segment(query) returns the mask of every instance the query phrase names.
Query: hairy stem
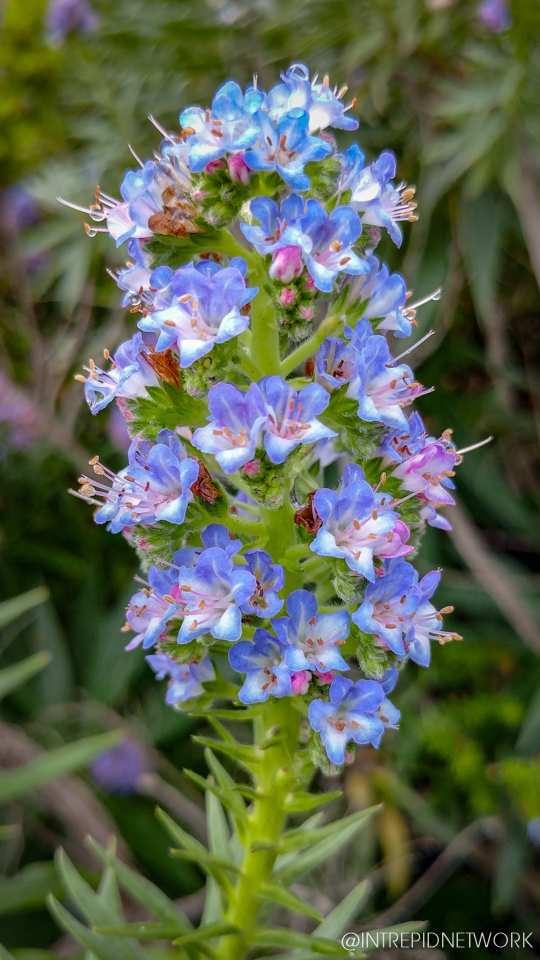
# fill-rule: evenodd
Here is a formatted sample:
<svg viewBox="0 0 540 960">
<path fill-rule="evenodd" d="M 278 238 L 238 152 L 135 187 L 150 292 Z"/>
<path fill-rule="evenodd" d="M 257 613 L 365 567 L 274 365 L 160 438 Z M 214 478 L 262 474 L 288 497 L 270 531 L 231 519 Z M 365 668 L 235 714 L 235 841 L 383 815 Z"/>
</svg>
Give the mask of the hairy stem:
<svg viewBox="0 0 540 960">
<path fill-rule="evenodd" d="M 239 929 L 237 934 L 223 938 L 217 956 L 222 960 L 243 960 L 247 953 L 256 928 L 259 909 L 261 885 L 269 880 L 279 849 L 279 842 L 286 820 L 285 803 L 294 781 L 293 762 L 298 740 L 299 716 L 288 699 L 266 703 L 255 723 L 255 743 L 259 748 L 260 760 L 255 781 L 258 798 L 254 803 L 248 819 L 245 840 L 245 853 L 241 874 L 231 896 L 225 920 Z M 268 740 L 273 732 L 277 735 L 273 745 L 264 748 L 264 742 Z"/>
</svg>

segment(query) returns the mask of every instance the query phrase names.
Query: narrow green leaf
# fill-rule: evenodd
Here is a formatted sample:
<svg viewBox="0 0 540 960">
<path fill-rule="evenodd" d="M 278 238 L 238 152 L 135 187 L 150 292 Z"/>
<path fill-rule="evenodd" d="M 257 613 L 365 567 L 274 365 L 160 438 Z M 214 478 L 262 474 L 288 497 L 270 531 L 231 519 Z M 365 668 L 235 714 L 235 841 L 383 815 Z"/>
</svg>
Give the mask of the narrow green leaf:
<svg viewBox="0 0 540 960">
<path fill-rule="evenodd" d="M 260 714 L 254 709 L 247 708 L 229 709 L 212 707 L 212 718 L 237 722 L 241 722 L 253 719 Z M 207 711 L 198 711 L 190 711 L 190 715 L 197 718 L 205 719 L 206 721 L 211 720 Z"/>
<path fill-rule="evenodd" d="M 90 930 L 81 923 L 59 903 L 53 895 L 49 895 L 47 902 L 50 912 L 61 927 L 72 936 L 74 940 L 100 960 L 124 960 L 126 954 L 124 944 L 105 937 Z"/>
<path fill-rule="evenodd" d="M 288 795 L 285 806 L 288 813 L 307 812 L 342 798 L 343 794 L 340 790 L 318 795 L 300 792 Z"/>
<path fill-rule="evenodd" d="M 55 863 L 67 895 L 89 923 L 95 926 L 115 923 L 118 918 L 114 902 L 110 904 L 102 898 L 78 872 L 64 850 L 60 849 L 55 856 Z"/>
<path fill-rule="evenodd" d="M 250 772 L 258 766 L 258 761 L 252 747 L 235 743 L 224 742 L 198 735 L 192 738 L 194 742 L 211 749 L 222 753 L 229 757 L 244 768 Z"/>
<path fill-rule="evenodd" d="M 29 864 L 23 868 L 14 876 L 0 878 L 0 915 L 15 913 L 33 909 L 45 904 L 48 893 L 54 891 L 59 893 L 59 885 L 53 863 L 38 862 Z"/>
<path fill-rule="evenodd" d="M 280 885 L 269 883 L 263 883 L 259 890 L 258 895 L 262 900 L 271 902 L 294 912 L 305 915 L 319 921 L 323 919 L 320 912 L 314 907 Z"/>
<path fill-rule="evenodd" d="M 227 798 L 231 809 L 236 817 L 238 822 L 242 821 L 245 815 L 245 805 L 239 793 L 241 792 L 240 787 L 236 785 L 233 779 L 225 768 L 218 759 L 210 748 L 205 748 L 205 758 L 208 766 L 224 794 Z"/>
<path fill-rule="evenodd" d="M 357 884 L 335 908 L 328 914 L 314 931 L 317 936 L 332 938 L 337 938 L 347 931 L 350 925 L 366 902 L 372 889 L 370 882 L 366 878 Z"/>
<path fill-rule="evenodd" d="M 230 836 L 226 818 L 220 800 L 208 789 L 206 795 L 207 828 L 210 850 L 213 854 L 226 861 L 230 860 L 230 849 L 229 844 Z"/>
<path fill-rule="evenodd" d="M 252 945 L 263 948 L 303 948 L 311 951 L 311 957 L 315 954 L 334 957 L 348 957 L 349 953 L 338 943 L 332 940 L 313 936 L 284 929 L 267 929 L 257 931 Z"/>
<path fill-rule="evenodd" d="M 2 699 L 13 690 L 24 683 L 37 673 L 44 669 L 50 661 L 50 657 L 47 652 L 43 651 L 31 656 L 20 662 L 7 667 L 0 671 L 0 700 Z"/>
<path fill-rule="evenodd" d="M 143 922 L 124 923 L 108 926 L 97 926 L 93 929 L 96 933 L 117 938 L 129 938 L 135 940 L 159 940 L 161 939 L 171 941 L 180 934 L 185 934 L 185 928 L 181 925 L 165 922 Z"/>
<path fill-rule="evenodd" d="M 382 808 L 379 804 L 362 811 L 355 813 L 319 828 L 306 830 L 304 826 L 287 832 L 280 840 L 280 849 L 283 853 L 299 849 L 308 845 L 312 845 L 327 838 L 339 836 L 342 831 L 347 831 L 350 826 L 354 824 L 361 826 L 364 821 L 368 819 Z"/>
<path fill-rule="evenodd" d="M 192 853 L 195 857 L 198 855 L 205 858 L 208 856 L 208 851 L 204 845 L 181 827 L 161 808 L 156 807 L 156 815 L 158 819 L 165 828 L 174 842 L 179 844 L 184 849 Z"/>
<path fill-rule="evenodd" d="M 341 831 L 328 836 L 281 866 L 279 859 L 273 875 L 276 880 L 287 885 L 291 884 L 302 875 L 309 872 L 336 854 L 351 841 L 359 830 L 364 828 L 377 807 L 375 807 L 348 818 L 344 828 L 343 826 Z"/>
<path fill-rule="evenodd" d="M 134 870 L 126 865 L 113 854 L 102 847 L 93 839 L 89 838 L 89 845 L 98 858 L 104 863 L 109 864 L 114 870 L 121 887 L 137 902 L 146 908 L 160 920 L 182 925 L 186 928 L 190 928 L 191 924 L 188 919 L 179 909 L 156 885 Z"/>
<path fill-rule="evenodd" d="M 234 934 L 238 932 L 236 927 L 227 923 L 216 923 L 207 925 L 182 936 L 173 942 L 173 946 L 187 946 L 192 944 L 196 944 L 219 937 L 231 934 Z"/>
<path fill-rule="evenodd" d="M 117 744 L 123 735 L 121 731 L 113 731 L 109 733 L 86 738 L 50 751 L 21 767 L 0 772 L 0 803 L 5 803 L 42 786 L 51 780 L 85 766 L 97 755 Z"/>
<path fill-rule="evenodd" d="M 204 871 L 212 873 L 212 875 L 219 874 L 223 871 L 237 875 L 241 872 L 236 865 L 228 861 L 215 856 L 205 851 L 196 851 L 188 849 L 183 849 L 171 848 L 171 855 L 176 859 L 185 860 L 195 863 L 201 867 Z"/>
<path fill-rule="evenodd" d="M 0 945 L 0 960 L 15 960 L 15 959 L 11 953 L 1 944 Z"/>
<path fill-rule="evenodd" d="M 49 595 L 46 588 L 41 586 L 4 601 L 0 605 L 0 630 L 21 616 L 47 600 Z"/>
</svg>

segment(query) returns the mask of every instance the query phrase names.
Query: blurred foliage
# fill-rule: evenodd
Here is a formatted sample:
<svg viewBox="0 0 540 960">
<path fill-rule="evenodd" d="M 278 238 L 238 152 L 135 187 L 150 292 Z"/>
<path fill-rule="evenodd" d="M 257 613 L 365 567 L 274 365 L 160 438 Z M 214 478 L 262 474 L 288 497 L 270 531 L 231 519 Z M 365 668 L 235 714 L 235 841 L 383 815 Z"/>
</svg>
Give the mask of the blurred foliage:
<svg viewBox="0 0 540 960">
<path fill-rule="evenodd" d="M 122 841 L 148 876 L 174 898 L 191 893 L 200 884 L 196 871 L 170 860 L 149 799 L 169 789 L 182 805 L 192 789 L 176 769 L 201 767 L 198 749 L 190 741 L 192 723 L 164 707 L 137 654 L 124 655 L 119 629 L 134 570 L 130 552 L 120 538 L 104 537 L 82 505 L 65 494 L 94 450 L 114 466 L 123 463 L 113 422 L 91 420 L 71 379 L 83 357 L 120 341 L 129 321 L 117 308 L 117 294 L 103 268 L 119 257 L 100 237 L 86 239 L 78 216 L 57 208 L 57 193 L 86 206 L 97 183 L 114 195 L 122 171 L 133 164 L 127 144 L 146 157 L 158 139 L 146 113 L 173 127 L 180 107 L 209 100 L 215 87 L 231 74 L 244 83 L 256 72 L 263 83 L 291 61 L 302 61 L 348 86 L 358 99 L 363 145 L 369 156 L 386 146 L 396 151 L 402 176 L 418 184 L 421 220 L 408 234 L 404 272 L 419 299 L 441 284 L 444 299 L 419 309 L 418 336 L 433 326 L 438 333 L 417 352 L 420 378 L 439 389 L 430 400 L 429 423 L 435 432 L 451 424 L 461 446 L 493 433 L 495 444 L 466 458 L 458 479 L 462 506 L 453 537 L 427 536 L 422 562 L 447 568 L 440 602 L 456 604 L 453 626 L 466 640 L 435 651 L 431 670 L 409 668 L 400 697 L 402 731 L 377 755 L 364 750 L 345 778 L 346 797 L 353 808 L 385 800 L 376 830 L 359 836 L 333 872 L 319 878 L 323 895 L 348 889 L 364 867 L 385 859 L 371 904 L 382 912 L 430 867 L 456 835 L 475 839 L 403 919 L 429 918 L 435 929 L 537 929 L 540 771 L 538 499 L 540 214 L 540 121 L 536 104 L 540 78 L 540 6 L 527 0 L 512 0 L 512 27 L 496 35 L 480 21 L 476 0 L 296 0 L 173 0 L 93 2 L 100 27 L 88 37 L 71 34 L 56 48 L 44 36 L 44 0 L 8 0 L 3 13 L 0 73 L 4 81 L 0 162 L 5 187 L 24 186 L 38 202 L 37 221 L 21 232 L 9 219 L 8 192 L 2 202 L 4 268 L 0 277 L 1 392 L 10 383 L 11 408 L 19 410 L 17 432 L 0 404 L 0 428 L 6 442 L 0 465 L 0 578 L 5 599 L 46 585 L 51 599 L 1 629 L 7 670 L 25 670 L 25 656 L 48 656 L 49 664 L 23 686 L 9 691 L 1 708 L 5 724 L 18 724 L 32 742 L 51 750 L 117 726 L 117 710 L 161 773 L 149 794 L 139 785 L 132 795 L 95 794 L 102 822 L 115 822 Z M 10 946 L 48 947 L 59 935 L 44 908 L 46 890 L 63 893 L 47 861 L 58 842 L 68 841 L 72 858 L 96 876 L 76 836 L 32 796 L 20 805 L 16 838 L 3 815 L 0 852 L 13 896 L 0 912 L 0 939 Z"/>
</svg>

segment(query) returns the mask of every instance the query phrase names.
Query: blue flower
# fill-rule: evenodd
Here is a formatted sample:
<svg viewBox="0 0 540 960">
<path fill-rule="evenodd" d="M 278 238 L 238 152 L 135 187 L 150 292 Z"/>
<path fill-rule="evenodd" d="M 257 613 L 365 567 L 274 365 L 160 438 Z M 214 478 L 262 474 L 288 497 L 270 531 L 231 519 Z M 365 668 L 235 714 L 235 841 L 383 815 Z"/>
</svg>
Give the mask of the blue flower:
<svg viewBox="0 0 540 960">
<path fill-rule="evenodd" d="M 406 429 L 397 428 L 389 431 L 385 434 L 381 443 L 381 452 L 387 460 L 399 463 L 423 449 L 428 441 L 427 431 L 419 413 L 415 411 L 409 416 Z"/>
<path fill-rule="evenodd" d="M 249 208 L 251 216 L 260 223 L 257 224 L 241 223 L 240 228 L 244 236 L 253 247 L 263 256 L 272 253 L 280 248 L 282 236 L 287 227 L 295 223 L 303 215 L 305 204 L 303 199 L 295 194 L 289 194 L 279 205 L 269 197 L 257 197 L 250 201 Z"/>
<path fill-rule="evenodd" d="M 92 414 L 100 413 L 114 398 L 134 399 L 147 396 L 146 387 L 159 385 L 158 379 L 146 358 L 148 347 L 142 335 L 138 333 L 120 345 L 113 356 L 108 371 L 99 367 L 91 360 L 85 369 L 85 376 L 78 378 L 84 380 L 84 392 L 86 401 Z"/>
<path fill-rule="evenodd" d="M 238 672 L 248 674 L 238 694 L 239 700 L 245 704 L 249 704 L 267 701 L 270 696 L 283 697 L 292 694 L 291 671 L 285 660 L 286 642 L 273 636 L 265 630 L 260 628 L 255 631 L 253 642 L 243 641 L 236 644 L 229 652 L 229 661 L 232 668 Z"/>
<path fill-rule="evenodd" d="M 232 557 L 241 550 L 243 545 L 241 540 L 235 538 L 229 529 L 225 525 L 215 523 L 207 526 L 201 533 L 201 539 L 205 548 L 218 547 L 222 549 L 228 556 Z"/>
<path fill-rule="evenodd" d="M 305 65 L 297 63 L 290 66 L 281 76 L 281 82 L 273 87 L 267 94 L 265 106 L 274 122 L 293 109 L 300 108 L 309 114 L 309 131 L 313 132 L 331 127 L 349 131 L 357 129 L 358 121 L 352 117 L 347 117 L 346 113 L 354 106 L 354 101 L 347 105 L 343 104 L 342 99 L 347 91 L 347 86 L 331 88 L 329 79 L 326 75 L 320 82 L 316 76 L 310 80 L 309 71 Z"/>
<path fill-rule="evenodd" d="M 188 162 L 193 172 L 200 172 L 211 162 L 219 159 L 227 154 L 243 150 L 254 143 L 259 133 L 259 127 L 254 117 L 254 111 L 260 106 L 262 95 L 250 87 L 245 95 L 237 83 L 230 81 L 220 86 L 214 97 L 209 111 L 196 106 L 190 107 L 181 112 L 179 120 L 188 150 Z"/>
<path fill-rule="evenodd" d="M 329 215 L 319 202 L 310 198 L 306 203 L 305 213 L 296 223 L 291 225 L 282 233 L 281 246 L 295 245 L 299 246 L 307 269 L 317 289 L 327 293 L 331 292 L 338 274 L 343 273 L 356 276 L 367 273 L 369 269 L 369 263 L 354 252 L 353 247 L 360 236 L 362 228 L 360 219 L 351 206 L 336 207 Z"/>
<path fill-rule="evenodd" d="M 46 16 L 46 34 L 53 45 L 61 45 L 69 34 L 77 32 L 83 34 L 88 34 L 96 31 L 99 21 L 87 0 L 50 0 Z"/>
<path fill-rule="evenodd" d="M 347 384 L 354 382 L 358 376 L 358 368 L 359 364 L 358 353 L 352 344 L 336 337 L 329 337 L 324 340 L 315 358 L 316 380 L 331 392 Z"/>
<path fill-rule="evenodd" d="M 396 172 L 396 156 L 390 151 L 383 151 L 377 159 L 366 167 L 363 153 L 356 145 L 352 145 L 342 156 L 342 170 L 339 185 L 341 191 L 350 190 L 350 203 L 361 212 L 362 223 L 385 228 L 396 245 L 400 246 L 402 242 L 402 232 L 398 222 L 405 220 L 412 222 L 417 221 L 416 206 L 414 199 L 415 189 L 403 183 L 396 185 L 392 182 Z"/>
<path fill-rule="evenodd" d="M 407 657 L 418 665 L 424 667 L 428 667 L 431 660 L 431 641 L 435 640 L 442 644 L 455 639 L 462 639 L 459 635 L 453 632 L 441 630 L 441 626 L 444 613 L 451 612 L 452 608 L 444 608 L 439 611 L 429 601 L 439 584 L 442 573 L 438 570 L 434 570 L 424 576 L 418 583 L 416 590 L 417 607 L 411 617 L 409 630 L 406 643 L 406 651 Z"/>
<path fill-rule="evenodd" d="M 369 322 L 365 319 L 353 332 L 351 341 L 358 354 L 358 376 L 346 394 L 358 400 L 358 416 L 363 420 L 382 423 L 391 428 L 406 429 L 408 424 L 403 409 L 426 391 L 415 379 L 413 372 L 408 365 L 395 363 L 390 353 L 385 336 L 371 333 Z"/>
<path fill-rule="evenodd" d="M 209 424 L 195 431 L 193 437 L 193 445 L 205 453 L 214 454 L 219 464 L 226 473 L 234 473 L 254 457 L 261 435 L 262 428 L 267 418 L 265 400 L 258 385 L 253 383 L 245 393 L 230 384 L 221 383 L 209 388 L 208 403 L 210 414 Z"/>
<path fill-rule="evenodd" d="M 309 189 L 310 181 L 303 168 L 309 163 L 319 161 L 332 153 L 332 147 L 328 142 L 309 134 L 309 115 L 302 109 L 293 109 L 274 124 L 268 115 L 261 110 L 255 115 L 259 130 L 257 140 L 246 150 L 244 159 L 250 169 L 256 171 L 277 172 L 288 186 L 295 191 L 303 191 Z"/>
<path fill-rule="evenodd" d="M 311 550 L 320 555 L 344 559 L 348 567 L 355 573 L 362 575 L 372 583 L 375 579 L 374 559 L 404 556 L 413 549 L 406 544 L 410 531 L 397 512 L 381 503 L 381 495 L 375 493 L 364 477 L 362 469 L 354 464 L 349 464 L 345 469 L 341 483 L 337 490 L 323 488 L 316 491 L 313 501 L 314 508 L 322 524 L 310 546 Z"/>
<path fill-rule="evenodd" d="M 352 742 L 356 744 L 369 744 L 378 748 L 384 732 L 384 722 L 377 714 L 385 698 L 385 692 L 381 684 L 373 680 L 360 680 L 355 683 L 351 680 L 337 676 L 331 683 L 329 693 L 329 701 L 317 699 L 310 704 L 308 710 L 308 719 L 311 726 L 320 736 L 330 761 L 339 766 L 345 762 L 347 745 Z"/>
<path fill-rule="evenodd" d="M 288 383 L 278 376 L 269 376 L 260 381 L 260 388 L 266 402 L 267 416 L 264 425 L 264 447 L 271 462 L 280 465 L 296 447 L 302 444 L 310 444 L 320 440 L 335 437 L 336 433 L 318 420 L 317 416 L 325 410 L 329 401 L 328 395 L 319 384 L 311 384 L 298 391 L 293 390 Z"/>
<path fill-rule="evenodd" d="M 340 654 L 339 647 L 346 641 L 350 627 L 350 620 L 347 611 L 338 611 L 334 613 L 318 614 L 316 595 L 306 590 L 295 590 L 289 596 L 287 602 L 288 616 L 274 621 L 272 625 L 278 637 L 288 646 L 285 652 L 285 659 L 289 667 L 294 671 L 310 670 L 317 673 L 325 673 L 335 670 L 349 670 L 349 665 Z"/>
<path fill-rule="evenodd" d="M 398 729 L 400 720 L 400 711 L 386 696 L 377 711 L 377 715 L 381 720 L 386 728 Z M 389 694 L 395 689 L 399 676 L 399 671 L 395 668 L 389 668 L 384 674 L 380 682 L 385 694 Z"/>
<path fill-rule="evenodd" d="M 255 577 L 246 569 L 235 565 L 226 551 L 218 547 L 204 549 L 194 565 L 180 568 L 178 572 L 178 602 L 183 620 L 177 639 L 179 643 L 187 643 L 204 633 L 210 633 L 215 639 L 233 642 L 240 639 L 242 631 L 242 616 L 241 609 L 257 589 Z"/>
<path fill-rule="evenodd" d="M 387 265 L 380 265 L 378 259 L 371 254 L 367 259 L 370 268 L 370 272 L 356 281 L 351 289 L 351 295 L 353 300 L 362 302 L 362 317 L 368 320 L 376 320 L 381 321 L 376 324 L 377 331 L 392 332 L 398 337 L 408 337 L 412 331 L 412 323 L 406 307 L 407 295 L 407 290 L 404 278 L 398 273 L 390 274 Z"/>
<path fill-rule="evenodd" d="M 254 549 L 245 552 L 245 557 L 248 568 L 255 578 L 256 582 L 256 588 L 254 593 L 244 605 L 242 609 L 245 613 L 255 615 L 262 618 L 269 618 L 275 616 L 281 609 L 284 601 L 277 595 L 284 585 L 284 572 L 282 566 L 278 564 L 274 564 L 270 555 L 264 551 Z"/>
<path fill-rule="evenodd" d="M 418 574 L 414 567 L 405 560 L 399 558 L 390 561 L 385 567 L 384 575 L 367 586 L 361 606 L 352 615 L 352 620 L 363 632 L 374 635 L 389 649 L 399 657 L 405 657 L 407 649 L 406 643 L 411 627 L 411 617 L 418 607 L 420 600 L 420 596 L 417 590 L 418 582 Z"/>
<path fill-rule="evenodd" d="M 171 595 L 176 585 L 176 570 L 172 565 L 164 570 L 151 566 L 148 572 L 148 586 L 136 592 L 131 598 L 127 607 L 125 629 L 133 630 L 135 635 L 126 646 L 125 650 L 130 651 L 141 645 L 146 649 L 152 646 L 165 634 L 168 622 L 176 615 L 177 607 Z"/>
<path fill-rule="evenodd" d="M 166 696 L 166 703 L 171 706 L 175 706 L 200 696 L 204 691 L 202 684 L 215 678 L 215 674 L 211 661 L 207 656 L 202 659 L 184 663 L 179 663 L 166 654 L 161 653 L 147 656 L 146 660 L 158 679 L 169 678 Z"/>
<path fill-rule="evenodd" d="M 258 290 L 246 286 L 244 276 L 245 264 L 237 259 L 232 266 L 221 268 L 214 261 L 204 260 L 196 264 L 190 264 L 177 270 L 170 284 L 171 305 L 143 317 L 138 325 L 141 330 L 158 334 L 156 350 L 161 351 L 173 348 L 178 351 L 182 368 L 191 366 L 193 362 L 210 352 L 215 344 L 225 342 L 237 336 L 249 327 L 249 317 L 242 309 L 256 294 Z"/>
<path fill-rule="evenodd" d="M 131 442 L 128 454 L 128 466 L 115 475 L 98 462 L 94 462 L 94 472 L 109 481 L 109 485 L 94 479 L 82 478 L 81 495 L 99 506 L 94 518 L 97 523 L 107 523 L 109 531 L 116 533 L 136 525 L 148 526 L 164 520 L 176 524 L 183 523 L 187 507 L 193 498 L 191 487 L 198 477 L 199 467 L 195 460 L 188 457 L 178 437 L 169 430 L 161 430 L 155 443 L 135 439 Z M 104 504 L 98 504 L 101 497 Z"/>
</svg>

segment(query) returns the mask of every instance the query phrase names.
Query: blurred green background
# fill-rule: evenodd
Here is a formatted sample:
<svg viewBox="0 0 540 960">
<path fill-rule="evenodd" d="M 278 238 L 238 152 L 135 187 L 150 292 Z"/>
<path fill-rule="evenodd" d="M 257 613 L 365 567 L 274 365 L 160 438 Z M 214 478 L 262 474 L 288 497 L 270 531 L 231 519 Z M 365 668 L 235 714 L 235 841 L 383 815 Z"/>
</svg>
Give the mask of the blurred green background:
<svg viewBox="0 0 540 960">
<path fill-rule="evenodd" d="M 397 152 L 402 177 L 417 184 L 420 218 L 399 254 L 389 245 L 384 252 L 419 297 L 442 285 L 443 299 L 420 310 L 418 334 L 437 328 L 418 361 L 421 381 L 438 389 L 422 407 L 434 433 L 452 425 L 460 447 L 493 433 L 496 442 L 467 458 L 458 476 L 459 498 L 451 537 L 429 530 L 420 563 L 446 567 L 440 601 L 457 607 L 451 624 L 465 639 L 435 651 L 429 672 L 409 664 L 396 699 L 403 715 L 401 730 L 378 752 L 363 749 L 343 780 L 350 808 L 385 801 L 376 829 L 320 876 L 321 904 L 333 902 L 365 873 L 372 884 L 365 922 L 428 919 L 433 930 L 533 930 L 540 944 L 540 591 L 538 488 L 540 413 L 540 4 L 528 0 L 480 3 L 460 0 L 151 0 L 50 0 L 13 0 L 3 6 L 0 55 L 1 115 L 0 452 L 0 646 L 4 668 L 0 681 L 0 940 L 27 960 L 70 950 L 44 906 L 45 892 L 56 884 L 50 858 L 61 843 L 90 877 L 95 866 L 83 838 L 118 833 L 121 853 L 197 916 L 200 879 L 195 870 L 171 860 L 153 812 L 156 799 L 196 832 L 201 830 L 200 801 L 181 770 L 204 765 L 189 737 L 196 723 L 166 708 L 140 654 L 125 655 L 120 628 L 136 570 L 134 555 L 125 543 L 93 525 L 89 510 L 65 493 L 92 454 L 122 466 L 125 437 L 114 414 L 91 419 L 72 376 L 84 360 L 119 342 L 134 322 L 120 310 L 118 292 L 104 270 L 118 256 L 108 241 L 85 238 L 79 217 L 57 207 L 57 193 L 86 206 L 97 183 L 113 194 L 130 159 L 127 144 L 146 157 L 157 142 L 148 112 L 173 129 L 180 107 L 209 100 L 215 87 L 230 75 L 244 83 L 256 72 L 266 86 L 293 60 L 348 84 L 358 100 L 361 143 L 369 157 L 386 146 Z M 91 761 L 109 741 L 93 738 L 118 729 L 121 745 L 108 760 Z M 475 956 L 498 956 L 497 951 L 472 950 Z"/>
</svg>

